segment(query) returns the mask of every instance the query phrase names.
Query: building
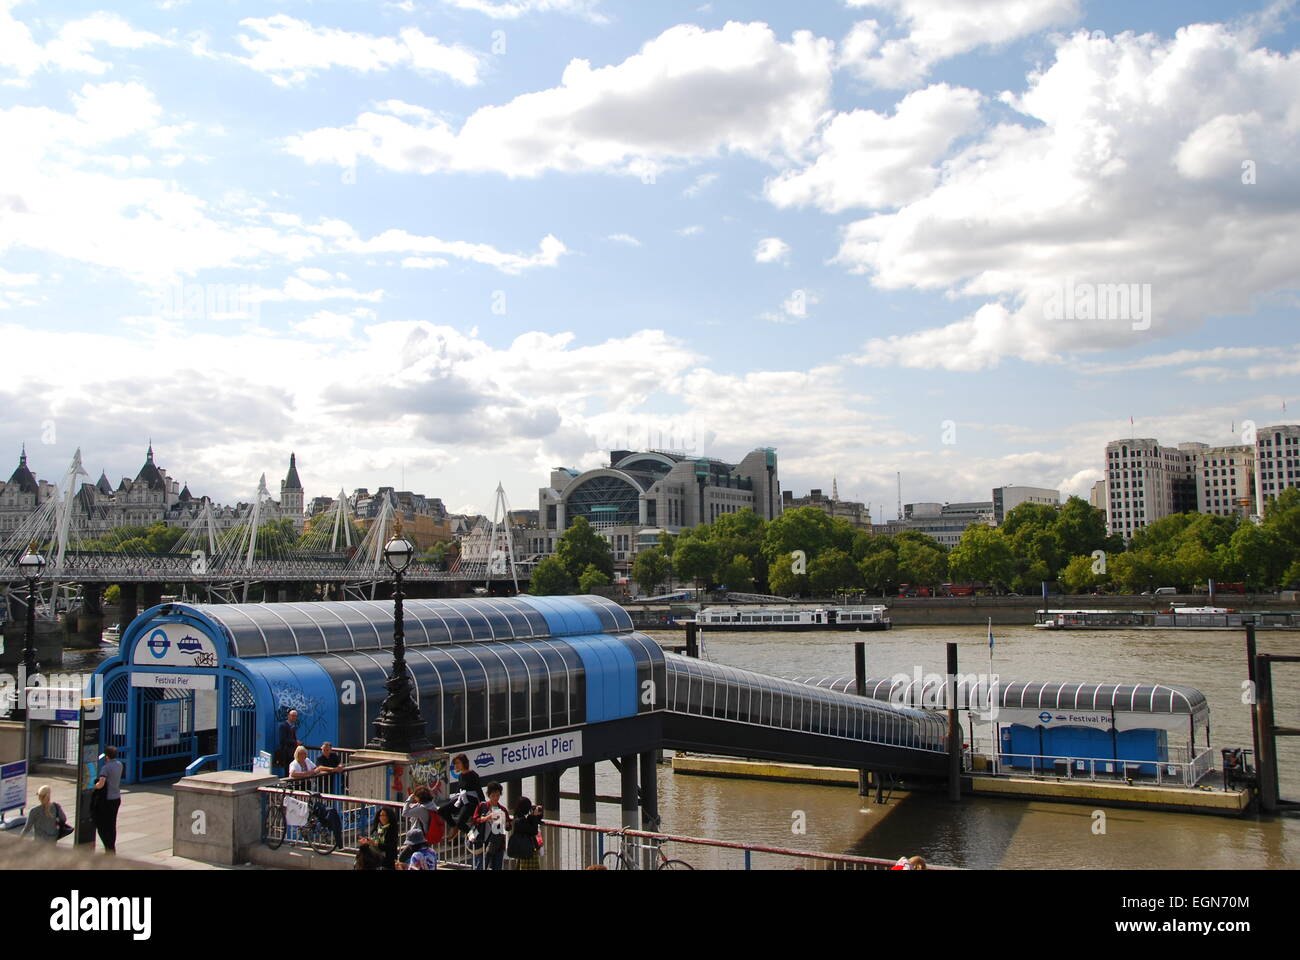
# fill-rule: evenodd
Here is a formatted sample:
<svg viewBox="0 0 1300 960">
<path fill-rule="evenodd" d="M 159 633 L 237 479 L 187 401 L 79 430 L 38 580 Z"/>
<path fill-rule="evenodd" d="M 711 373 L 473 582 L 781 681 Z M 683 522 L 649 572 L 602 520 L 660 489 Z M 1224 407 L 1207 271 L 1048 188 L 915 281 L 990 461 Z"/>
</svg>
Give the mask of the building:
<svg viewBox="0 0 1300 960">
<path fill-rule="evenodd" d="M 1056 507 L 1060 506 L 1060 492 L 1054 489 L 1023 486 L 1005 486 L 992 489 L 992 503 L 995 525 L 1001 526 L 1007 513 L 1023 503 L 1037 503 Z"/>
<path fill-rule="evenodd" d="M 1255 512 L 1256 496 L 1255 462 L 1256 450 L 1255 445 L 1233 445 L 1214 447 L 1207 446 L 1199 454 L 1195 469 L 1197 511 L 1213 515 L 1247 517 Z"/>
<path fill-rule="evenodd" d="M 427 550 L 438 542 L 450 542 L 454 538 L 450 517 L 441 499 L 429 497 L 409 491 L 398 491 L 385 485 L 372 495 L 366 488 L 358 488 L 348 502 L 353 515 L 366 531 L 383 513 L 385 504 L 390 505 L 395 516 L 402 518 L 403 534 L 414 542 L 418 550 Z"/>
<path fill-rule="evenodd" d="M 818 508 L 833 518 L 837 517 L 847 521 L 856 528 L 870 530 L 872 523 L 869 505 L 860 502 L 839 500 L 837 483 L 834 479 L 831 497 L 824 496 L 821 489 L 812 489 L 808 497 L 796 498 L 787 490 L 782 492 L 782 511 L 811 506 Z"/>
<path fill-rule="evenodd" d="M 1255 501 L 1259 514 L 1263 513 L 1268 503 L 1275 499 L 1284 489 L 1300 487 L 1300 425 L 1278 425 L 1260 428 L 1256 432 L 1255 457 L 1256 472 L 1255 491 Z"/>
<path fill-rule="evenodd" d="M 1107 510 L 1107 503 L 1108 499 L 1107 488 L 1107 482 L 1104 478 L 1103 480 L 1095 481 L 1090 491 L 1089 500 L 1090 505 L 1095 508 L 1104 512 Z"/>
<path fill-rule="evenodd" d="M 1106 448 L 1108 492 L 1107 522 L 1109 532 L 1129 539 L 1135 531 L 1173 513 L 1196 509 L 1196 465 L 1203 450 L 1209 449 L 1205 444 L 1185 444 L 1180 447 L 1162 446 L 1155 438 L 1134 438 L 1109 442 Z"/>
<path fill-rule="evenodd" d="M 26 451 L 23 445 L 18 465 L 6 483 L 0 483 L 0 540 L 7 539 L 7 535 L 17 530 L 36 509 L 56 495 L 56 487 L 48 482 L 37 480 L 28 466 Z"/>
<path fill-rule="evenodd" d="M 973 524 L 978 523 L 995 526 L 992 500 L 944 504 L 928 502 L 904 504 L 904 518 L 889 521 L 885 524 L 872 527 L 874 532 L 893 535 L 909 530 L 922 533 L 938 541 L 944 548 L 949 549 L 957 545 L 966 529 Z"/>
<path fill-rule="evenodd" d="M 555 468 L 548 486 L 539 490 L 538 528 L 527 538 L 529 554 L 553 554 L 557 540 L 578 517 L 583 517 L 612 543 L 616 565 L 625 568 L 641 546 L 651 541 L 641 537 L 642 532 L 663 530 L 672 533 L 748 508 L 768 521 L 777 518 L 783 510 L 775 449 L 758 448 L 734 464 L 711 458 L 691 458 L 680 452 L 658 450 L 642 451 L 612 450 L 608 466 L 581 472 L 571 468 Z"/>
</svg>

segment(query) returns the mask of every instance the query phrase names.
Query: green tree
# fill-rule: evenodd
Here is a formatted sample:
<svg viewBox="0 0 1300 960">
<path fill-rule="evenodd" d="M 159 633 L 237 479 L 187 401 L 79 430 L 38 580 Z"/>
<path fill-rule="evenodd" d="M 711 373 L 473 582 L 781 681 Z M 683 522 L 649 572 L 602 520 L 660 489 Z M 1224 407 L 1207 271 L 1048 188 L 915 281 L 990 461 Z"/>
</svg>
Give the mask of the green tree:
<svg viewBox="0 0 1300 960">
<path fill-rule="evenodd" d="M 717 560 L 718 552 L 714 545 L 703 539 L 693 537 L 678 542 L 673 557 L 673 569 L 679 578 L 692 581 L 698 588 L 702 582 L 709 581 L 718 565 Z"/>
<path fill-rule="evenodd" d="M 717 577 L 719 583 L 724 585 L 730 590 L 736 592 L 747 592 L 752 590 L 754 579 L 752 564 L 749 558 L 744 555 L 738 555 L 719 567 Z"/>
<path fill-rule="evenodd" d="M 571 580 L 576 580 L 589 565 L 594 565 L 612 579 L 614 571 L 614 560 L 609 542 L 594 529 L 584 517 L 578 517 L 559 539 L 556 548 L 555 557 L 562 564 Z"/>
<path fill-rule="evenodd" d="M 1107 539 L 1105 513 L 1078 497 L 1070 496 L 1057 514 L 1053 528 L 1058 538 L 1064 555 L 1072 557 L 1091 553 L 1098 549 L 1105 549 Z"/>
<path fill-rule="evenodd" d="M 1070 593 L 1086 593 L 1090 592 L 1102 583 L 1106 581 L 1108 574 L 1092 572 L 1097 561 L 1090 555 L 1082 555 L 1071 558 L 1060 575 Z"/>
<path fill-rule="evenodd" d="M 1217 554 L 1222 579 L 1240 580 L 1255 588 L 1271 587 L 1278 584 L 1287 565 L 1287 550 L 1266 522 L 1260 525 L 1248 522 L 1241 525 Z"/>
<path fill-rule="evenodd" d="M 868 554 L 858 564 L 859 570 L 866 587 L 873 592 L 879 592 L 882 596 L 896 588 L 898 581 L 898 564 L 897 555 L 891 549 L 882 549 Z"/>
<path fill-rule="evenodd" d="M 837 529 L 828 515 L 816 507 L 805 507 L 786 511 L 780 517 L 768 524 L 762 540 L 762 552 L 767 559 L 770 567 L 791 563 L 791 554 L 800 551 L 809 562 L 823 550 L 835 545 Z M 840 521 L 847 527 L 847 521 Z"/>
<path fill-rule="evenodd" d="M 956 582 L 980 581 L 1002 587 L 1010 583 L 1013 574 L 1014 560 L 1010 546 L 1001 531 L 978 522 L 966 528 L 959 542 L 948 555 L 949 576 Z"/>
<path fill-rule="evenodd" d="M 589 564 L 582 573 L 578 580 L 579 594 L 590 594 L 594 592 L 595 588 L 608 586 L 611 582 L 610 577 L 593 564 Z"/>
<path fill-rule="evenodd" d="M 946 576 L 947 566 L 946 559 L 941 548 L 929 546 L 914 539 L 902 539 L 899 547 L 898 566 L 898 576 L 901 581 L 917 586 L 932 586 L 943 582 Z"/>
<path fill-rule="evenodd" d="M 530 580 L 530 593 L 535 596 L 554 596 L 571 594 L 573 590 L 573 582 L 564 566 L 556 556 L 549 556 L 540 561 L 533 570 Z"/>
<path fill-rule="evenodd" d="M 809 564 L 808 573 L 809 585 L 814 593 L 823 595 L 856 589 L 861 586 L 861 574 L 848 552 L 835 546 L 823 551 Z"/>
<path fill-rule="evenodd" d="M 782 563 L 777 562 L 769 567 L 768 576 L 768 588 L 775 595 L 790 597 L 806 595 L 809 591 L 807 574 L 794 574 L 790 562 Z"/>
<path fill-rule="evenodd" d="M 639 552 L 633 562 L 632 571 L 633 578 L 640 586 L 643 592 L 650 595 L 658 593 L 661 587 L 666 584 L 672 572 L 671 564 L 662 547 L 656 546 Z"/>
</svg>

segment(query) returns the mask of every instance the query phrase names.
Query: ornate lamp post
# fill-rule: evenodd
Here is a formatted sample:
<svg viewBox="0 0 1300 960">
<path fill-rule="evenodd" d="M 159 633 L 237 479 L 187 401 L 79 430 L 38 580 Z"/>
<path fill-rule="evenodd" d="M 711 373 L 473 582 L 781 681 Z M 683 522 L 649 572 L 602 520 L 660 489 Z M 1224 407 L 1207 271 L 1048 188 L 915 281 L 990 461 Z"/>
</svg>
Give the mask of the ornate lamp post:
<svg viewBox="0 0 1300 960">
<path fill-rule="evenodd" d="M 26 687 L 31 677 L 38 673 L 38 666 L 35 653 L 35 624 L 36 586 L 46 565 L 46 559 L 35 551 L 36 546 L 34 542 L 28 552 L 18 560 L 18 567 L 28 584 L 26 620 L 26 639 L 22 663 L 22 677 L 19 684 L 17 709 L 12 717 L 16 720 L 25 720 L 27 702 Z"/>
<path fill-rule="evenodd" d="M 414 545 L 402 536 L 400 521 L 396 525 L 393 538 L 384 546 L 384 560 L 394 575 L 394 645 L 392 669 L 386 683 L 387 694 L 375 723 L 376 733 L 370 742 L 369 747 L 396 753 L 416 753 L 434 748 L 427 736 L 425 724 L 414 701 L 405 662 L 402 579 L 414 553 Z"/>
</svg>

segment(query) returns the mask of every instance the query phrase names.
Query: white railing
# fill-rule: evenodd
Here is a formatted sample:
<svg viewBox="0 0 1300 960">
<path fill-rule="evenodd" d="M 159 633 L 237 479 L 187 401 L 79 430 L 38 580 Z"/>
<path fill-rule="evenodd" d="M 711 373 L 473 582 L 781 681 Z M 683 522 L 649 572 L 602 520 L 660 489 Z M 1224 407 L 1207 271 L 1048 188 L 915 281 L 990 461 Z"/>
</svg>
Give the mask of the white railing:
<svg viewBox="0 0 1300 960">
<path fill-rule="evenodd" d="M 973 756 L 986 756 L 990 764 L 990 773 L 999 776 L 1024 776 L 1105 781 L 1126 781 L 1193 787 L 1212 770 L 1212 751 L 1207 749 L 1190 761 L 1172 760 L 1086 758 L 1025 754 L 1015 754 L 999 751 L 990 756 L 979 754 Z"/>
</svg>

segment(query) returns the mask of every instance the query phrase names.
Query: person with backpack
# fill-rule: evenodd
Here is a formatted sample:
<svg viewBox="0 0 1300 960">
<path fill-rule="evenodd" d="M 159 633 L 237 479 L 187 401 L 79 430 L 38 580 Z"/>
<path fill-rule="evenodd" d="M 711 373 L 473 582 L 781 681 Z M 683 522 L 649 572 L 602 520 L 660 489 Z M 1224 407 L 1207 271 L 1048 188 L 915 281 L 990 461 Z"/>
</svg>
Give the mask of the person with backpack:
<svg viewBox="0 0 1300 960">
<path fill-rule="evenodd" d="M 515 807 L 514 821 L 506 851 L 508 857 L 516 861 L 516 870 L 540 870 L 539 854 L 541 843 L 540 828 L 544 812 L 542 806 L 534 806 L 529 798 L 521 797 Z"/>
<path fill-rule="evenodd" d="M 438 854 L 432 850 L 420 827 L 414 826 L 408 831 L 406 844 L 398 854 L 396 868 L 400 870 L 427 870 L 436 869 L 438 861 Z"/>
<path fill-rule="evenodd" d="M 427 786 L 419 786 L 407 798 L 403 811 L 403 816 L 412 820 L 419 828 L 427 843 L 437 843 L 442 839 L 443 829 L 443 820 L 437 816 L 437 806 L 432 793 Z"/>
<path fill-rule="evenodd" d="M 492 782 L 486 786 L 487 800 L 479 803 L 470 819 L 474 827 L 468 838 L 469 849 L 473 856 L 473 870 L 502 870 L 508 829 L 511 817 L 500 801 L 503 789 L 500 783 Z"/>
</svg>

